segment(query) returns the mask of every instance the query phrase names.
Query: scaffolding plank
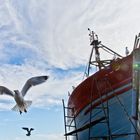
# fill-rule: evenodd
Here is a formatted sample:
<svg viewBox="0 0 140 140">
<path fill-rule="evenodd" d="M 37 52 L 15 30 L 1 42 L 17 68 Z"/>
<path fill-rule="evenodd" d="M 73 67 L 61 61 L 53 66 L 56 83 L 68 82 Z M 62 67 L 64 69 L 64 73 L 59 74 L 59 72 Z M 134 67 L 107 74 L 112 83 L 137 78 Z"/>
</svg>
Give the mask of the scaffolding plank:
<svg viewBox="0 0 140 140">
<path fill-rule="evenodd" d="M 91 127 L 92 126 L 93 126 L 99 123 L 103 120 L 105 120 L 105 117 L 101 117 L 101 118 L 91 122 L 92 123 L 87 124 L 82 127 L 71 132 L 65 134 L 65 136 L 68 136 L 73 134 L 84 130 Z"/>
</svg>

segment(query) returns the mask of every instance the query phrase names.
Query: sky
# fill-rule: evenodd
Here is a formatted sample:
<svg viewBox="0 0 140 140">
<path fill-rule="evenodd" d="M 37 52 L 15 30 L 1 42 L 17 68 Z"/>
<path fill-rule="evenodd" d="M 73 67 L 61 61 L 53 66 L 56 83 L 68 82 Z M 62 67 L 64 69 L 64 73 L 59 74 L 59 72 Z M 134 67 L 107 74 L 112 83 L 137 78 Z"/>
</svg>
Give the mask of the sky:
<svg viewBox="0 0 140 140">
<path fill-rule="evenodd" d="M 25 98 L 27 100 L 32 100 L 33 102 L 27 113 L 20 114 L 11 110 L 11 109 L 15 104 L 14 100 L 10 97 L 5 95 L 0 95 L 0 138 L 6 140 L 60 140 L 64 140 L 64 124 L 62 99 L 65 99 L 65 104 L 67 104 L 68 96 L 68 92 L 72 92 L 72 86 L 77 86 L 81 81 L 88 61 L 91 48 L 88 35 L 89 33 L 87 29 L 89 28 L 97 33 L 100 41 L 101 40 L 103 44 L 114 50 L 118 53 L 124 56 L 125 54 L 125 47 L 127 46 L 130 51 L 132 51 L 135 37 L 140 31 L 140 7 L 139 9 L 140 1 L 138 0 L 92 0 L 21 0 L 0 0 L 0 85 L 5 86 L 12 90 L 16 89 L 21 90 L 26 81 L 31 77 L 42 75 L 49 75 L 49 79 L 45 83 L 31 88 Z M 25 132 L 21 127 L 32 127 L 35 129 L 30 137 L 26 137 Z"/>
</svg>

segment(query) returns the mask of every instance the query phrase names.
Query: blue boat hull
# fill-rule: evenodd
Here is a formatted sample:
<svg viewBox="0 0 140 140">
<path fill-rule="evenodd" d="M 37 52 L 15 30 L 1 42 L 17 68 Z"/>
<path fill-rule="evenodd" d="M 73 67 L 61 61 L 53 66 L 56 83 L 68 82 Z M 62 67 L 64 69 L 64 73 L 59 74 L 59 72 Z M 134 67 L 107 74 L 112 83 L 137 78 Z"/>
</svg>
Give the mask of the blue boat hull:
<svg viewBox="0 0 140 140">
<path fill-rule="evenodd" d="M 135 126 L 135 119 L 133 118 L 135 113 L 135 103 L 136 105 L 135 98 L 135 93 L 131 88 L 130 90 L 120 95 L 118 95 L 99 105 L 94 108 L 89 112 L 86 115 L 85 113 L 87 109 L 91 106 L 90 104 L 86 107 L 77 115 L 76 119 L 76 123 L 77 129 L 81 128 L 91 122 L 95 121 L 104 116 L 106 116 L 108 119 L 109 120 L 107 124 L 107 119 L 105 119 L 89 128 L 77 133 L 78 135 L 78 139 L 83 140 L 89 140 L 89 138 L 92 138 L 96 140 L 103 140 L 106 138 L 108 138 L 109 134 L 111 134 L 113 139 L 113 136 L 115 140 L 134 140 L 135 135 L 133 134 L 135 131 L 134 124 Z M 107 107 L 107 101 L 108 103 L 108 110 L 107 108 L 103 109 L 103 105 L 105 107 Z M 109 128 L 108 126 L 109 124 Z"/>
</svg>

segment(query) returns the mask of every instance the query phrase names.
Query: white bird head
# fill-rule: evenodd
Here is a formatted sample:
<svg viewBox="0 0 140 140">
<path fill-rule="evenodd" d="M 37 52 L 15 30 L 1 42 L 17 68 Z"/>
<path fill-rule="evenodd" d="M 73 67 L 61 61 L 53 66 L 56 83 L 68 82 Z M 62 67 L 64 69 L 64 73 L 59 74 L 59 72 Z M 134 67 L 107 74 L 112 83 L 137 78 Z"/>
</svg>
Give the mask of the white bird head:
<svg viewBox="0 0 140 140">
<path fill-rule="evenodd" d="M 20 92 L 18 90 L 14 90 L 15 94 L 19 94 Z"/>
</svg>

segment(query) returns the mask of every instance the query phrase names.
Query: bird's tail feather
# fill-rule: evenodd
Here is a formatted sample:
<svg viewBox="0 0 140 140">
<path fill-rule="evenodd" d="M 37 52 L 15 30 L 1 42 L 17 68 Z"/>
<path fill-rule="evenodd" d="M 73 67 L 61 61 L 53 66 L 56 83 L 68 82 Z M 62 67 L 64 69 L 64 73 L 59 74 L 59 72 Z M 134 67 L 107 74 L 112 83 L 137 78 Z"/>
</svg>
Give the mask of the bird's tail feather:
<svg viewBox="0 0 140 140">
<path fill-rule="evenodd" d="M 25 107 L 28 108 L 32 103 L 32 101 L 28 100 L 26 101 L 25 102 Z"/>
<path fill-rule="evenodd" d="M 26 100 L 23 108 L 18 108 L 20 107 L 16 104 L 12 109 L 14 111 L 21 111 L 19 110 L 24 111 L 24 109 L 27 109 L 32 103 L 32 101 L 28 100 L 27 101 Z"/>
</svg>

